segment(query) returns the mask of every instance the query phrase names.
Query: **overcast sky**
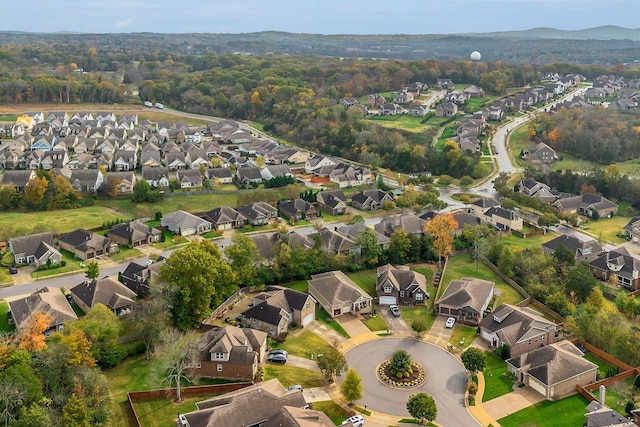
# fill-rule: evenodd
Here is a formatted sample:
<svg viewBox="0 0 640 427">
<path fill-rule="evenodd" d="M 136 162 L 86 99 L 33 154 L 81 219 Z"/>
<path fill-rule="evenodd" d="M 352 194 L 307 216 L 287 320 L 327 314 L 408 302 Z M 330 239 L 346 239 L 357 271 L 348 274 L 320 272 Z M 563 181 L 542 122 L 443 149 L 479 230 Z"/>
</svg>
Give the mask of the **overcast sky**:
<svg viewBox="0 0 640 427">
<path fill-rule="evenodd" d="M 640 28 L 640 0 L 381 0 L 108 0 L 7 0 L 2 6 L 2 23 L 0 30 L 13 30 L 35 32 L 55 32 L 64 31 L 98 33 L 111 32 L 154 32 L 177 33 L 201 32 L 216 33 L 239 33 L 272 30 L 299 33 L 342 34 L 440 34 L 521 30 L 539 27 L 550 27 L 567 30 L 582 29 L 605 25 L 615 25 L 628 28 Z"/>
</svg>

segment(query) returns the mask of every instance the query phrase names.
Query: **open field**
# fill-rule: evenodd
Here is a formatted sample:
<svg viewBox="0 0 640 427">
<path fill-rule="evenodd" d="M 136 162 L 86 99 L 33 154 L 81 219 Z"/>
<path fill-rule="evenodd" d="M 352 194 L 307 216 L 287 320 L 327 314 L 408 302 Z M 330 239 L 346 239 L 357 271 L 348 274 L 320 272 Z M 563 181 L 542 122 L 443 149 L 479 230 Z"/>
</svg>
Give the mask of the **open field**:
<svg viewBox="0 0 640 427">
<path fill-rule="evenodd" d="M 520 427 L 524 426 L 531 427 L 581 426 L 586 420 L 584 416 L 585 408 L 589 402 L 581 395 L 578 394 L 553 402 L 546 400 L 505 417 L 497 421 L 504 427 Z"/>
<path fill-rule="evenodd" d="M 430 125 L 421 123 L 424 117 L 416 117 L 403 114 L 402 115 L 390 116 L 370 116 L 365 119 L 374 122 L 379 125 L 391 128 L 396 128 L 416 133 L 421 132 L 431 127 Z"/>
</svg>

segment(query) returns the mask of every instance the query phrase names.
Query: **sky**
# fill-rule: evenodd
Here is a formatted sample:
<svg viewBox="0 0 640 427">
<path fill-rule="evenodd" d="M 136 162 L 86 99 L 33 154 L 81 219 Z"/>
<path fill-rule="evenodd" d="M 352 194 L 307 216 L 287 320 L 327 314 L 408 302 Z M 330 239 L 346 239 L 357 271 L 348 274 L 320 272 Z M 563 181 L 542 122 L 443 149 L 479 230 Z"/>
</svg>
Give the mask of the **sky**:
<svg viewBox="0 0 640 427">
<path fill-rule="evenodd" d="M 240 33 L 262 31 L 283 31 L 295 33 L 328 34 L 446 34 L 522 30 L 539 27 L 549 27 L 566 30 L 582 29 L 605 25 L 615 25 L 628 28 L 640 28 L 640 0 L 362 0 L 100 0 L 9 0 L 2 7 L 2 23 L 0 30 L 42 32 L 118 33 L 141 32 L 178 33 Z"/>
</svg>

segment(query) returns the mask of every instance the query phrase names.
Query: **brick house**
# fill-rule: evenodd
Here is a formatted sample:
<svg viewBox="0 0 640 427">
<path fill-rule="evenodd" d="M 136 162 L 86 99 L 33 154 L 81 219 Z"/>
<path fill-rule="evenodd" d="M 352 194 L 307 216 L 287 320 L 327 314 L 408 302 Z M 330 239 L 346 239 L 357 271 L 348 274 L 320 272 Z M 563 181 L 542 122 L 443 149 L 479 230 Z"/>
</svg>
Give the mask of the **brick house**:
<svg viewBox="0 0 640 427">
<path fill-rule="evenodd" d="M 405 304 L 414 305 L 424 305 L 428 295 L 426 288 L 426 280 L 424 275 L 410 270 L 408 266 L 401 266 L 395 267 L 390 264 L 378 267 L 377 273 L 376 291 L 379 305 L 386 305 Z"/>
<path fill-rule="evenodd" d="M 447 288 L 440 298 L 436 302 L 436 310 L 439 315 L 450 316 L 465 324 L 474 325 L 479 324 L 484 313 L 487 309 L 494 293 L 494 282 L 484 280 L 476 278 L 463 278 L 459 280 L 452 280 Z"/>
</svg>

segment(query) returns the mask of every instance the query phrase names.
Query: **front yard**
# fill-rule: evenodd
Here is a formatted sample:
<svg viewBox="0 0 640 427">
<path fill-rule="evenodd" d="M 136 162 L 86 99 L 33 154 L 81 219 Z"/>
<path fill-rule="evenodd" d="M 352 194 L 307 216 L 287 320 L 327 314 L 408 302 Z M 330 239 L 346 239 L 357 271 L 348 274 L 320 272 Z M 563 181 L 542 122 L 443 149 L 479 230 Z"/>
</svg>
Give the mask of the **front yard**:
<svg viewBox="0 0 640 427">
<path fill-rule="evenodd" d="M 323 412 L 327 415 L 336 426 L 341 424 L 350 414 L 342 408 L 333 401 L 328 401 L 313 402 L 313 409 Z"/>
<path fill-rule="evenodd" d="M 531 427 L 581 426 L 586 420 L 585 415 L 585 409 L 588 404 L 587 400 L 578 394 L 553 402 L 546 400 L 502 418 L 498 420 L 502 427 L 520 427 L 524 426 Z"/>
<path fill-rule="evenodd" d="M 285 349 L 289 354 L 302 357 L 309 358 L 314 354 L 322 354 L 327 352 L 331 346 L 324 340 L 317 335 L 309 331 L 306 331 L 301 334 L 296 336 L 289 335 L 284 342 L 280 343 L 274 341 L 272 344 L 272 348 L 277 349 Z"/>
<path fill-rule="evenodd" d="M 273 378 L 277 378 L 285 388 L 294 385 L 298 384 L 305 388 L 319 387 L 322 386 L 321 373 L 297 367 L 284 365 L 280 365 L 268 363 L 264 366 L 265 372 L 264 380 L 266 381 Z"/>
<path fill-rule="evenodd" d="M 84 269 L 81 266 L 84 262 L 81 260 L 74 257 L 72 253 L 64 250 L 60 250 L 62 256 L 62 260 L 65 261 L 66 265 L 51 269 L 47 270 L 33 271 L 30 276 L 35 279 L 42 277 L 47 277 L 52 275 L 82 271 Z"/>
<path fill-rule="evenodd" d="M 485 352 L 487 359 L 487 365 L 484 371 L 485 389 L 483 396 L 482 401 L 485 402 L 509 393 L 513 391 L 513 381 L 507 377 L 507 367 L 505 362 L 491 352 Z"/>
</svg>

